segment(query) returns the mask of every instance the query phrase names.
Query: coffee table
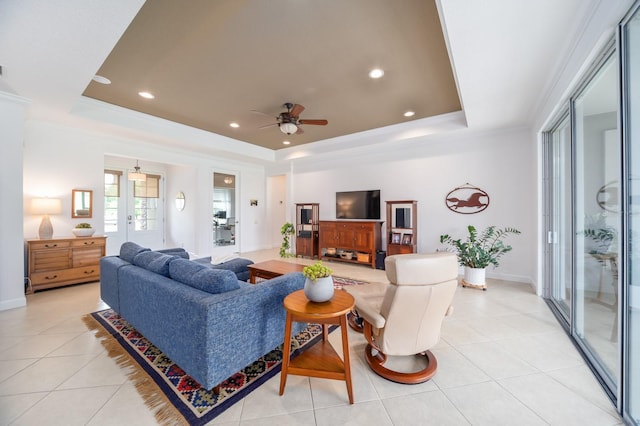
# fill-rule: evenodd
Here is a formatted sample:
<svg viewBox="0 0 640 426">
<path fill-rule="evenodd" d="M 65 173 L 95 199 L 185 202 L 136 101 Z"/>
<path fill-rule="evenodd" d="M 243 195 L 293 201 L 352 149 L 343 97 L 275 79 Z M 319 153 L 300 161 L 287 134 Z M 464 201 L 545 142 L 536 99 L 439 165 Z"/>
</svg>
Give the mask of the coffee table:
<svg viewBox="0 0 640 426">
<path fill-rule="evenodd" d="M 284 345 L 279 395 L 283 395 L 288 374 L 346 381 L 349 403 L 354 404 L 351 375 L 349 351 L 346 322 L 346 314 L 351 311 L 355 304 L 353 296 L 343 290 L 336 290 L 332 299 L 326 302 L 318 303 L 309 301 L 306 297 L 303 290 L 298 290 L 286 296 L 283 303 L 287 313 L 285 328 Z M 323 339 L 290 361 L 292 325 L 293 321 L 322 324 L 323 332 Z M 336 324 L 340 326 L 342 339 L 343 359 L 341 359 L 328 340 L 327 324 Z"/>
<path fill-rule="evenodd" d="M 268 261 L 248 265 L 249 273 L 249 281 L 251 284 L 255 284 L 257 278 L 265 279 L 268 280 L 292 272 L 302 272 L 304 265 L 276 260 L 270 260 Z"/>
</svg>

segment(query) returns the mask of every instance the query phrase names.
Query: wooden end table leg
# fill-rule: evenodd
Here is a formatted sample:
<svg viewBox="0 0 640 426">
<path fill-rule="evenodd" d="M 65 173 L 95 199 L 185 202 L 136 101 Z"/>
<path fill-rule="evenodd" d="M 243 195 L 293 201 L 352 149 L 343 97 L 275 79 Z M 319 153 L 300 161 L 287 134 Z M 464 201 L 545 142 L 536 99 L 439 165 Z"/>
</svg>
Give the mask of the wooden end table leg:
<svg viewBox="0 0 640 426">
<path fill-rule="evenodd" d="M 342 336 L 343 359 L 344 365 L 345 374 L 345 378 L 350 405 L 354 403 L 352 385 L 350 365 L 350 360 L 349 349 L 347 323 L 346 315 L 342 315 L 340 318 L 340 325 Z"/>
<path fill-rule="evenodd" d="M 281 396 L 283 395 L 287 377 L 288 369 L 290 361 L 291 343 L 292 321 L 292 314 L 287 311 L 285 327 L 285 332 L 283 344 L 283 355 L 281 369 L 281 376 L 279 394 Z"/>
</svg>

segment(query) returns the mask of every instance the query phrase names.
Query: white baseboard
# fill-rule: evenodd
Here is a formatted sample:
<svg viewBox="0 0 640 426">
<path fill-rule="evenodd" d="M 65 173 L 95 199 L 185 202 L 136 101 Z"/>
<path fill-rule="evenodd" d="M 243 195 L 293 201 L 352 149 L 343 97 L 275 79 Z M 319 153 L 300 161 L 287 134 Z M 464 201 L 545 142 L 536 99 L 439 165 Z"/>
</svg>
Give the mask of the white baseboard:
<svg viewBox="0 0 640 426">
<path fill-rule="evenodd" d="M 23 296 L 18 298 L 2 301 L 0 301 L 0 311 L 17 308 L 21 307 L 26 306 L 26 297 Z"/>
</svg>

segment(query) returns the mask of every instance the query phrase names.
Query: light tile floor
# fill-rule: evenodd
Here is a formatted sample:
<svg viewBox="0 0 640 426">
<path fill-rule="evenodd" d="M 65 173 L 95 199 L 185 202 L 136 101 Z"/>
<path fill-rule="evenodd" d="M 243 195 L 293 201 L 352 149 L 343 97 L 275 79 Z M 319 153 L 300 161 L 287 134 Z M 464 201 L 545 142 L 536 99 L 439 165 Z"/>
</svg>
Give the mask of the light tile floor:
<svg viewBox="0 0 640 426">
<path fill-rule="evenodd" d="M 454 301 L 455 311 L 444 322 L 441 341 L 433 351 L 438 359 L 439 369 L 432 381 L 417 385 L 401 385 L 384 380 L 370 371 L 363 357 L 365 339 L 349 329 L 355 404 L 349 406 L 344 382 L 294 376 L 289 376 L 283 397 L 278 396 L 279 374 L 214 420 L 211 424 L 246 425 L 502 425 L 617 425 L 623 423 L 614 408 L 545 304 L 527 284 L 490 280 L 486 291 L 458 287 Z M 107 307 L 100 300 L 98 282 L 29 294 L 27 307 L 0 312 L 0 425 L 156 425 L 156 421 L 127 377 L 127 372 L 107 356 L 101 345 L 80 319 L 82 315 Z M 386 281 L 384 271 L 334 262 L 330 262 L 335 275 L 373 282 Z M 278 258 L 275 249 L 243 254 L 256 261 Z M 331 333 L 331 341 L 341 351 L 339 333 Z M 310 263 L 302 258 L 291 262 Z"/>
</svg>

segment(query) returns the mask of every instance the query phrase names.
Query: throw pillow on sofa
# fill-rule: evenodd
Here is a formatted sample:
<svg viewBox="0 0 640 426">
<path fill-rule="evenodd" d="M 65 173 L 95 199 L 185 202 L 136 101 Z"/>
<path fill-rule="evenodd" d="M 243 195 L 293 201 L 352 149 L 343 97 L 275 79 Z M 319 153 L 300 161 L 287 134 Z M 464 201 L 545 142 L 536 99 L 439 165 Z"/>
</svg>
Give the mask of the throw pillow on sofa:
<svg viewBox="0 0 640 426">
<path fill-rule="evenodd" d="M 134 242 L 126 242 L 121 245 L 119 257 L 126 262 L 133 263 L 133 259 L 137 254 L 150 251 L 150 249 L 143 247 L 139 245 Z"/>
<path fill-rule="evenodd" d="M 218 269 L 212 269 L 198 263 L 188 260 L 179 258 L 172 261 L 169 265 L 169 274 L 170 278 L 203 291 L 213 294 L 217 294 L 239 289 L 240 285 L 235 274 L 231 271 Z"/>
<path fill-rule="evenodd" d="M 179 258 L 176 256 L 150 251 L 146 251 L 138 254 L 133 258 L 133 264 L 155 273 L 168 277 L 169 277 L 169 266 L 172 261 Z"/>
</svg>

